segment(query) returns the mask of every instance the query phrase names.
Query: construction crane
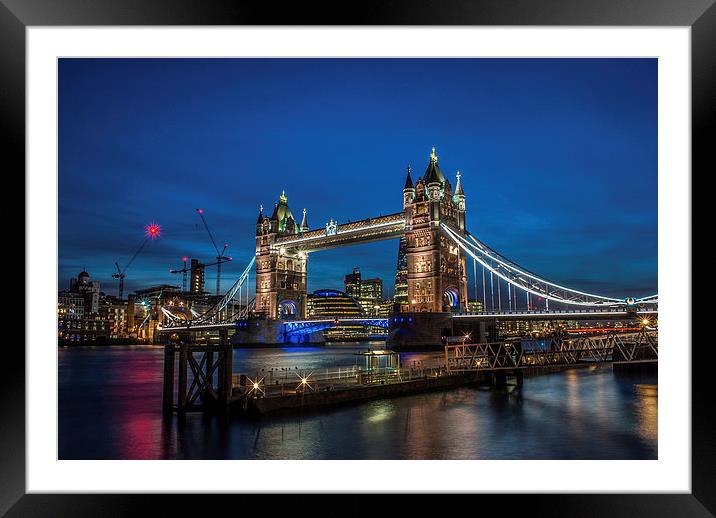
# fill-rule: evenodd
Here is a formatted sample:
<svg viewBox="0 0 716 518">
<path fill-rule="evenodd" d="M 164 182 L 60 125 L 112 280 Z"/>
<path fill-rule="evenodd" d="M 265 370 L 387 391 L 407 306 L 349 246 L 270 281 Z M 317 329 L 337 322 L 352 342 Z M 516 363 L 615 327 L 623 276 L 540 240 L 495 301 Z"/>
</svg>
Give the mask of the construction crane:
<svg viewBox="0 0 716 518">
<path fill-rule="evenodd" d="M 123 300 L 124 280 L 126 276 L 126 272 L 133 262 L 143 249 L 148 241 L 155 239 L 160 235 L 161 227 L 155 223 L 151 223 L 145 227 L 145 236 L 140 245 L 134 253 L 123 269 L 119 267 L 118 261 L 115 261 L 115 266 L 118 273 L 112 274 L 112 278 L 115 278 L 119 280 L 118 295 L 119 300 Z"/>
<path fill-rule="evenodd" d="M 187 258 L 186 256 L 182 258 L 183 262 L 182 286 L 182 291 L 186 293 L 187 281 L 187 266 L 188 256 Z"/>
<path fill-rule="evenodd" d="M 199 215 L 214 247 L 217 255 L 216 258 L 217 262 L 212 264 L 217 266 L 217 272 L 216 295 L 220 295 L 221 293 L 220 289 L 221 285 L 221 268 L 222 263 L 230 261 L 232 258 L 224 255 L 228 247 L 226 243 L 220 253 L 218 247 L 216 244 L 215 240 L 203 215 L 203 209 L 196 209 L 196 211 Z"/>
<path fill-rule="evenodd" d="M 210 266 L 218 265 L 221 263 L 217 262 L 206 264 L 199 264 L 196 268 L 188 267 L 187 266 L 188 257 L 182 257 L 183 265 L 183 269 L 170 269 L 169 272 L 173 274 L 182 273 L 182 291 L 186 291 L 187 273 L 192 271 Z M 220 262 L 225 262 L 232 259 L 229 256 Z"/>
</svg>

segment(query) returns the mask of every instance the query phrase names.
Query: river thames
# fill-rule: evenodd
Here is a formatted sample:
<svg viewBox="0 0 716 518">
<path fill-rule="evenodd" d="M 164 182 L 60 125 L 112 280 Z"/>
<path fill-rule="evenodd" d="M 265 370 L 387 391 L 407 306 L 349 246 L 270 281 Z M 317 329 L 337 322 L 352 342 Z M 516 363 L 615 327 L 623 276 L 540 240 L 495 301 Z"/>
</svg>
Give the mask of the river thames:
<svg viewBox="0 0 716 518">
<path fill-rule="evenodd" d="M 368 402 L 307 413 L 250 420 L 234 418 L 229 420 L 189 413 L 183 423 L 175 416 L 165 417 L 162 412 L 163 347 L 153 346 L 59 348 L 59 459 L 656 459 L 658 455 L 657 436 L 657 395 L 638 390 L 636 384 L 657 384 L 656 376 L 626 376 L 613 374 L 611 366 L 591 367 L 526 378 L 522 389 L 512 392 L 473 387 Z M 355 343 L 319 347 L 234 349 L 234 372 L 252 373 L 268 367 L 312 370 L 354 365 L 356 352 L 379 347 L 383 344 Z M 402 353 L 402 363 L 437 361 L 437 353 Z"/>
</svg>

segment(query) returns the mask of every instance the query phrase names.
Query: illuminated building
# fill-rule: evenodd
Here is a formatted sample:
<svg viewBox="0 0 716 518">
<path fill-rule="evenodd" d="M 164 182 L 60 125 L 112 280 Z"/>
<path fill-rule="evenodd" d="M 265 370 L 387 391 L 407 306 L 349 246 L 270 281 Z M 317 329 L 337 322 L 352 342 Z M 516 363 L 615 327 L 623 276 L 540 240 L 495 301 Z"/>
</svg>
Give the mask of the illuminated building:
<svg viewBox="0 0 716 518">
<path fill-rule="evenodd" d="M 300 225 L 297 223 L 287 203 L 287 197 L 283 191 L 270 217 L 265 216 L 261 206 L 256 224 L 256 312 L 272 318 L 302 318 L 306 313 L 306 276 L 307 254 L 300 252 L 290 252 L 281 247 L 274 246 L 277 238 L 302 234 L 309 231 L 305 208 Z"/>
<path fill-rule="evenodd" d="M 371 316 L 378 316 L 383 299 L 383 282 L 381 278 L 361 279 L 361 273 L 359 268 L 354 268 L 352 273 L 346 275 L 344 279 L 345 293 L 349 296 L 357 300 L 362 307 L 366 315 Z"/>
<path fill-rule="evenodd" d="M 404 235 L 399 240 L 398 258 L 396 269 L 394 296 L 393 298 L 394 304 L 393 312 L 405 312 L 409 310 L 408 297 L 408 284 L 407 279 L 408 273 L 407 250 L 407 243 Z M 405 210 L 410 206 L 415 194 L 415 190 L 410 173 L 412 168 L 408 165 L 405 185 L 403 192 L 403 209 Z"/>
<path fill-rule="evenodd" d="M 345 275 L 344 280 L 345 292 L 348 296 L 356 298 L 360 297 L 361 293 L 361 273 L 359 268 L 354 268 L 352 273 Z"/>
<path fill-rule="evenodd" d="M 483 301 L 475 300 L 469 300 L 468 303 L 467 311 L 471 313 L 476 313 L 483 312 L 484 310 L 484 306 L 482 302 Z"/>
<path fill-rule="evenodd" d="M 203 294 L 205 291 L 205 265 L 201 263 L 196 259 L 191 259 L 191 263 L 190 270 L 191 273 L 190 278 L 190 292 L 196 294 Z"/>
<path fill-rule="evenodd" d="M 70 287 L 69 292 L 81 294 L 85 300 L 85 310 L 87 314 L 96 314 L 99 310 L 99 305 L 100 283 L 98 282 L 89 280 L 89 274 L 84 270 L 79 273 L 78 277 L 70 279 Z"/>
<path fill-rule="evenodd" d="M 512 321 L 497 321 L 497 331 L 499 337 L 524 337 L 534 335 L 550 335 L 553 331 L 558 322 L 540 321 L 518 320 Z"/>
<path fill-rule="evenodd" d="M 318 290 L 307 296 L 307 318 L 357 318 L 367 316 L 366 312 L 357 300 L 343 292 L 335 290 Z M 324 335 L 327 341 L 336 340 L 364 339 L 385 334 L 385 330 L 372 326 L 357 324 L 332 327 L 324 331 Z"/>
<path fill-rule="evenodd" d="M 383 300 L 383 283 L 382 279 L 378 278 L 372 278 L 370 279 L 363 279 L 361 282 L 361 288 L 360 297 L 373 300 L 378 302 Z"/>
<path fill-rule="evenodd" d="M 57 310 L 58 326 L 58 339 L 64 342 L 92 342 L 108 337 L 108 326 L 107 319 L 100 312 L 101 295 L 99 282 L 91 281 L 88 273 L 84 270 L 75 278 L 70 278 L 70 290 L 58 292 Z"/>
<path fill-rule="evenodd" d="M 83 318 L 85 313 L 85 299 L 81 294 L 64 291 L 58 293 L 58 316 L 69 319 L 78 320 Z"/>
<path fill-rule="evenodd" d="M 334 290 L 318 290 L 308 296 L 308 310 L 307 317 L 361 317 L 366 315 L 362 307 L 355 299 L 340 291 Z"/>
<path fill-rule="evenodd" d="M 441 233 L 439 224 L 445 224 L 459 235 L 465 236 L 465 196 L 458 171 L 454 193 L 450 182 L 442 173 L 437 156 L 433 147 L 425 174 L 413 186 L 410 167 L 408 167 L 403 195 L 403 203 L 405 218 L 405 254 L 407 274 L 407 303 L 400 303 L 400 311 L 427 312 L 459 311 L 467 308 L 467 280 L 465 266 L 465 255 Z M 396 294 L 398 289 L 396 276 Z"/>
<path fill-rule="evenodd" d="M 100 306 L 100 311 L 99 318 L 107 323 L 105 327 L 108 338 L 113 339 L 128 338 L 128 303 L 109 296 L 104 298 Z"/>
<path fill-rule="evenodd" d="M 376 316 L 380 318 L 387 318 L 391 316 L 394 312 L 394 301 L 391 299 L 387 299 L 380 302 L 378 306 Z"/>
<path fill-rule="evenodd" d="M 65 291 L 58 293 L 58 304 L 57 308 L 58 328 L 58 337 L 61 340 L 74 341 L 79 341 L 82 334 L 82 328 L 85 312 L 85 301 L 84 297 L 77 293 Z"/>
</svg>

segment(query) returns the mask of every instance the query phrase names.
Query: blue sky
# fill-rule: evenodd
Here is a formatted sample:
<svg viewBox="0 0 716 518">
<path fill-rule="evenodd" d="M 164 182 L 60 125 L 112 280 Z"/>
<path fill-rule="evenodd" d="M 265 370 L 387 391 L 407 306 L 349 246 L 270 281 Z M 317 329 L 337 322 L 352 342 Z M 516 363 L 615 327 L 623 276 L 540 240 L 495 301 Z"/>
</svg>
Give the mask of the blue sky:
<svg viewBox="0 0 716 518">
<path fill-rule="evenodd" d="M 106 293 L 116 294 L 116 280 L 111 279 L 115 260 L 124 266 L 142 240 L 145 225 L 154 220 L 162 226 L 162 237 L 148 244 L 126 273 L 125 292 L 157 283 L 180 284 L 181 279 L 167 270 L 180 267 L 182 255 L 208 262 L 216 254 L 194 209 L 201 207 L 219 244 L 227 243 L 234 261 L 224 266 L 224 287 L 236 279 L 254 252 L 254 231 L 259 204 L 271 208 L 284 188 L 294 215 L 306 208 L 311 228 L 323 227 L 331 216 L 340 222 L 400 211 L 406 163 L 411 162 L 415 179 L 425 171 L 431 147 L 436 146 L 441 168 L 452 179 L 459 168 L 467 198 L 467 228 L 495 249 L 532 271 L 575 288 L 612 296 L 645 295 L 657 292 L 657 61 L 653 59 L 61 59 L 59 68 L 59 288 L 85 267 Z M 358 265 L 365 276 L 384 278 L 387 295 L 392 293 L 398 242 L 389 241 L 311 254 L 309 265 L 309 289 L 342 288 L 343 275 Z M 213 290 L 216 272 L 207 270 L 207 289 Z"/>
</svg>

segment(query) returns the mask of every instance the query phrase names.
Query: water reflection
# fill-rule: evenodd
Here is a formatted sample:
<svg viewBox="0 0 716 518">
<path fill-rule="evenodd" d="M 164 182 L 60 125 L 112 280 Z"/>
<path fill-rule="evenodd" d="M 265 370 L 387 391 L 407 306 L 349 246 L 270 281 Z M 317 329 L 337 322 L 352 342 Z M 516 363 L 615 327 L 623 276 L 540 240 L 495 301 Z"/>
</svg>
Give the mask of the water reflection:
<svg viewBox="0 0 716 518">
<path fill-rule="evenodd" d="M 636 413 L 638 424 L 638 431 L 643 440 L 647 442 L 656 444 L 658 435 L 658 398 L 655 391 L 637 391 L 636 408 Z"/>
<path fill-rule="evenodd" d="M 252 421 L 189 414 L 185 420 L 161 415 L 161 399 L 163 351 L 159 348 L 131 347 L 61 349 L 60 351 L 59 437 L 60 459 L 527 459 L 654 459 L 657 455 L 658 396 L 636 392 L 636 383 L 656 383 L 655 379 L 614 376 L 610 368 L 584 369 L 525 379 L 523 388 L 512 392 L 467 388 L 370 402 L 323 411 Z M 366 349 L 366 343 L 322 348 L 235 350 L 235 371 L 254 372 L 270 365 L 280 369 L 318 369 L 355 363 L 355 352 Z M 403 362 L 439 362 L 439 355 L 424 353 L 404 356 Z"/>
</svg>

